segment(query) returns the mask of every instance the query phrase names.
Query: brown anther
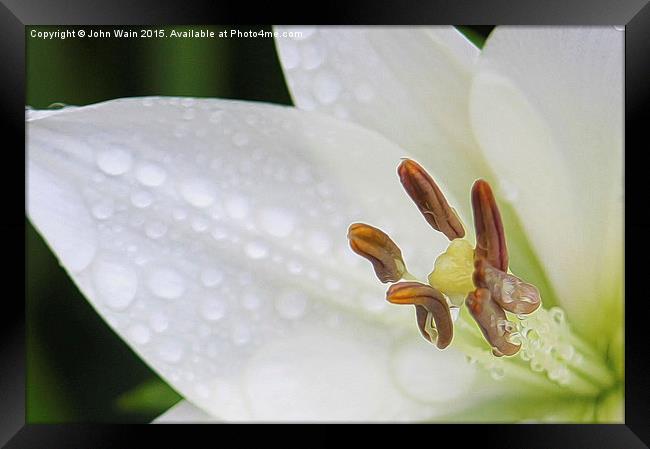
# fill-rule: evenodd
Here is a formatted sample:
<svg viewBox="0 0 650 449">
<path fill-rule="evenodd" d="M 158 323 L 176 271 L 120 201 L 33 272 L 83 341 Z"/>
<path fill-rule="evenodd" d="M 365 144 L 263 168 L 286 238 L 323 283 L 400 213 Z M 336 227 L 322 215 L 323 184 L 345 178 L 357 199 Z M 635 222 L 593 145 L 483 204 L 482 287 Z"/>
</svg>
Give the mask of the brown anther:
<svg viewBox="0 0 650 449">
<path fill-rule="evenodd" d="M 508 254 L 506 245 L 505 234 L 500 214 L 492 191 L 488 183 L 483 180 L 477 180 L 474 184 L 472 188 L 471 196 L 477 242 L 475 250 L 475 258 L 485 258 L 489 264 L 504 272 L 508 270 Z"/>
<path fill-rule="evenodd" d="M 524 282 L 519 278 L 511 274 L 506 273 L 493 267 L 484 259 L 476 259 L 475 264 L 475 270 L 473 274 L 473 281 L 476 286 L 489 289 L 492 299 L 498 303 L 502 308 L 510 312 L 518 314 L 529 314 L 535 311 L 541 305 L 541 299 L 539 291 L 534 285 Z"/>
<path fill-rule="evenodd" d="M 443 295 L 432 287 L 428 285 L 417 282 L 402 282 L 391 286 L 386 293 L 386 299 L 393 304 L 401 304 L 414 305 L 416 308 L 416 315 L 418 326 L 424 338 L 434 344 L 440 349 L 444 349 L 451 343 L 453 336 L 453 322 L 451 316 L 449 307 Z"/>
<path fill-rule="evenodd" d="M 454 209 L 450 207 L 443 194 L 429 174 L 418 164 L 414 161 L 409 159 L 404 159 L 398 168 L 398 175 L 403 186 L 410 197 L 415 203 L 428 223 L 435 229 L 443 233 L 451 240 L 464 237 L 465 233 L 463 226 Z"/>
<path fill-rule="evenodd" d="M 391 240 L 389 236 L 379 229 L 363 223 L 353 223 L 348 230 L 348 237 L 350 246 L 352 250 L 372 263 L 376 275 L 382 283 L 396 282 L 401 279 L 406 270 L 401 252 L 397 245 Z"/>
<path fill-rule="evenodd" d="M 520 350 L 520 345 L 512 344 L 509 339 L 513 325 L 506 318 L 505 312 L 491 297 L 489 290 L 485 288 L 478 288 L 474 292 L 470 292 L 466 299 L 466 303 L 471 314 L 479 326 L 484 336 L 492 347 L 492 351 L 494 355 L 500 357 L 504 355 L 510 356 L 515 354 Z"/>
</svg>

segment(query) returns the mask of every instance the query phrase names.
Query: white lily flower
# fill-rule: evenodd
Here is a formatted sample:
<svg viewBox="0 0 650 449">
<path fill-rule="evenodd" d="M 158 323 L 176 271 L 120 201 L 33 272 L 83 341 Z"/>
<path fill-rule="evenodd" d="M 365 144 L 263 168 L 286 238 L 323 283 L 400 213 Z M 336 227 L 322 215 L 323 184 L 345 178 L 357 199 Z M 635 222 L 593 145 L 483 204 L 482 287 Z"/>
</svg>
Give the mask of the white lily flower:
<svg viewBox="0 0 650 449">
<path fill-rule="evenodd" d="M 296 108 L 214 99 L 132 98 L 52 111 L 28 111 L 28 215 L 85 297 L 137 354 L 186 399 L 160 418 L 160 422 L 227 420 L 232 421 L 622 421 L 622 181 L 623 33 L 612 28 L 496 27 L 481 52 L 452 27 L 419 28 L 357 28 L 304 30 L 300 39 L 277 39 L 277 45 Z M 361 220 L 382 228 L 400 245 L 410 272 L 424 280 L 448 239 L 431 229 L 402 190 L 395 171 L 401 157 L 413 157 L 431 172 L 471 234 L 470 190 L 475 178 L 491 181 L 502 213 L 513 272 L 540 288 L 544 307 L 528 317 L 513 318 L 522 348 L 516 356 L 495 358 L 463 305 L 451 345 L 440 351 L 421 337 L 411 309 L 386 303 L 384 287 L 375 279 L 368 264 L 351 252 L 345 235 L 350 224 Z"/>
</svg>

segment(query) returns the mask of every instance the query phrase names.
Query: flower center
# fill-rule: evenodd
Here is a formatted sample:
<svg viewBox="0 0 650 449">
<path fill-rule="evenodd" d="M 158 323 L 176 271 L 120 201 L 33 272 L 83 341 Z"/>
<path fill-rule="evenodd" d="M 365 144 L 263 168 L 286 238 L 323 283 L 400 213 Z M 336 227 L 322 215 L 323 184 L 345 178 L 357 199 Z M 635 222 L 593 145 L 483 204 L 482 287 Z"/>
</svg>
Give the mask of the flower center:
<svg viewBox="0 0 650 449">
<path fill-rule="evenodd" d="M 423 337 L 442 351 L 452 343 L 466 354 L 471 362 L 482 364 L 496 380 L 507 375 L 521 384 L 532 384 L 542 390 L 559 386 L 569 388 L 576 394 L 595 397 L 616 385 L 613 375 L 602 362 L 602 357 L 569 330 L 562 310 L 556 307 L 550 310 L 542 309 L 539 289 L 508 272 L 509 260 L 504 228 L 499 210 L 489 184 L 480 179 L 472 187 L 471 195 L 476 241 L 474 248 L 464 237 L 465 233 L 463 224 L 429 174 L 416 162 L 405 158 L 398 168 L 399 178 L 406 191 L 431 227 L 447 236 L 450 242 L 446 251 L 438 256 L 426 283 L 418 281 L 408 272 L 399 247 L 382 230 L 363 223 L 351 224 L 347 236 L 353 251 L 370 261 L 379 280 L 390 284 L 385 299 L 394 304 L 415 306 L 416 322 Z M 454 327 L 462 330 L 455 334 Z"/>
<path fill-rule="evenodd" d="M 416 162 L 405 158 L 397 169 L 401 183 L 428 223 L 451 240 L 448 250 L 438 257 L 427 284 L 418 282 L 408 282 L 392 285 L 387 292 L 387 299 L 390 303 L 415 305 L 416 321 L 423 337 L 442 350 L 449 345 L 453 336 L 452 307 L 459 307 L 466 303 L 470 312 L 496 356 L 515 355 L 521 346 L 510 341 L 513 324 L 507 320 L 505 311 L 520 314 L 533 313 L 541 303 L 538 290 L 508 272 L 508 255 L 501 217 L 490 187 L 485 181 L 477 180 L 472 189 L 472 203 L 477 241 L 474 249 L 464 238 L 465 230 L 455 210 L 451 207 L 431 176 Z M 352 250 L 371 262 L 378 278 L 383 283 L 396 282 L 409 275 L 398 246 L 383 231 L 362 222 L 350 225 L 348 237 Z"/>
</svg>

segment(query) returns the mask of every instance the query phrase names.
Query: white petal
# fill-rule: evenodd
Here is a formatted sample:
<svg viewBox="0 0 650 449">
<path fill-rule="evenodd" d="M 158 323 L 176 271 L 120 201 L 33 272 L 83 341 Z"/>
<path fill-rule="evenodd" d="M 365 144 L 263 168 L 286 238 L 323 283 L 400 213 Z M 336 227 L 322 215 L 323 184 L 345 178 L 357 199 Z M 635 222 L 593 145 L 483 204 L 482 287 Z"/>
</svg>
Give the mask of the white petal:
<svg viewBox="0 0 650 449">
<path fill-rule="evenodd" d="M 468 195 L 471 184 L 476 178 L 487 176 L 483 160 L 472 136 L 467 111 L 470 78 L 479 50 L 453 27 L 365 27 L 324 27 L 303 31 L 303 36 L 295 39 L 278 37 L 276 43 L 289 87 L 295 104 L 302 109 L 314 109 L 364 125 L 381 133 L 413 154 L 432 171 L 465 219 L 470 218 Z M 295 30 L 280 28 L 278 31 Z"/>
<path fill-rule="evenodd" d="M 606 308 L 620 300 L 622 254 L 623 34 L 612 27 L 498 27 L 488 40 L 481 56 L 480 72 L 474 81 L 471 98 L 471 113 L 474 130 L 490 164 L 510 193 L 510 197 L 563 305 L 574 319 L 573 324 L 583 331 L 602 332 L 611 316 Z"/>
<path fill-rule="evenodd" d="M 206 423 L 215 423 L 219 421 L 206 413 L 201 409 L 197 407 L 185 400 L 183 399 L 153 421 L 154 424 L 161 424 Z"/>
<path fill-rule="evenodd" d="M 228 420 L 336 419 L 340 420 L 422 419 L 437 414 L 436 404 L 468 395 L 475 374 L 460 354 L 451 350 L 441 353 L 419 337 L 412 308 L 388 305 L 384 299 L 385 287 L 375 280 L 369 264 L 352 254 L 347 245 L 346 231 L 350 221 L 363 220 L 384 228 L 401 245 L 409 266 L 428 271 L 443 239 L 427 226 L 402 192 L 394 170 L 402 151 L 378 135 L 322 115 L 278 106 L 227 101 L 166 98 L 117 100 L 64 112 L 28 122 L 28 214 L 92 305 L 144 360 L 188 400 L 214 416 Z M 412 381 L 410 374 L 424 366 L 429 375 Z M 421 382 L 422 397 L 414 398 L 412 382 Z"/>
</svg>

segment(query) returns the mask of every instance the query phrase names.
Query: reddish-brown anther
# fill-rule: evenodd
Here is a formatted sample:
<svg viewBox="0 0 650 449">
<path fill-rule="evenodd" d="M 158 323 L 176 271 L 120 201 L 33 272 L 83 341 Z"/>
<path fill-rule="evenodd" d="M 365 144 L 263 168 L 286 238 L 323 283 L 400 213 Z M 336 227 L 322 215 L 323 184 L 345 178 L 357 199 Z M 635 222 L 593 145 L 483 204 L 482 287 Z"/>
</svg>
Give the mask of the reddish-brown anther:
<svg viewBox="0 0 650 449">
<path fill-rule="evenodd" d="M 503 225 L 500 213 L 490 186 L 485 180 L 477 180 L 472 187 L 471 197 L 476 235 L 475 259 L 486 259 L 489 264 L 505 273 L 508 268 L 508 255 Z"/>
<path fill-rule="evenodd" d="M 348 237 L 350 246 L 352 250 L 372 263 L 376 275 L 382 283 L 395 282 L 401 279 L 406 270 L 400 249 L 390 238 L 389 236 L 379 229 L 363 223 L 353 223 L 348 230 Z"/>
<path fill-rule="evenodd" d="M 493 267 L 484 259 L 475 259 L 475 270 L 473 274 L 473 282 L 478 287 L 487 288 L 490 292 L 492 299 L 498 303 L 502 308 L 510 312 L 518 314 L 529 314 L 535 311 L 541 304 L 541 299 L 539 291 L 534 285 L 527 283 L 512 274 L 506 273 Z"/>
<path fill-rule="evenodd" d="M 477 323 L 488 343 L 492 346 L 492 351 L 494 355 L 500 357 L 504 355 L 510 356 L 515 354 L 520 350 L 520 345 L 513 344 L 507 339 L 510 335 L 510 329 L 512 325 L 507 319 L 504 311 L 491 297 L 489 290 L 485 288 L 479 288 L 475 291 L 469 293 L 466 299 L 466 303 L 471 314 Z"/>
<path fill-rule="evenodd" d="M 453 336 L 453 323 L 449 307 L 443 295 L 432 287 L 428 285 L 417 282 L 402 282 L 391 286 L 386 293 L 386 297 L 388 301 L 394 304 L 401 304 L 414 305 L 416 308 L 416 316 L 419 329 L 423 336 L 429 341 L 434 344 L 440 349 L 444 349 L 451 343 Z M 432 321 L 436 323 L 434 327 Z"/>
<path fill-rule="evenodd" d="M 435 229 L 445 234 L 449 240 L 464 237 L 465 233 L 464 229 L 455 211 L 448 203 L 441 191 L 432 178 L 419 164 L 412 160 L 408 159 L 404 159 L 400 164 L 398 168 L 398 174 L 401 182 L 407 193 L 414 202 L 423 215 L 427 222 Z"/>
</svg>

